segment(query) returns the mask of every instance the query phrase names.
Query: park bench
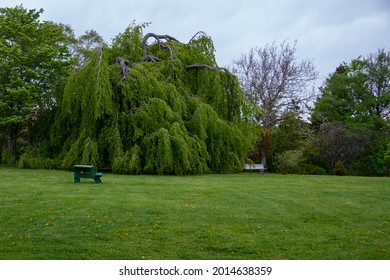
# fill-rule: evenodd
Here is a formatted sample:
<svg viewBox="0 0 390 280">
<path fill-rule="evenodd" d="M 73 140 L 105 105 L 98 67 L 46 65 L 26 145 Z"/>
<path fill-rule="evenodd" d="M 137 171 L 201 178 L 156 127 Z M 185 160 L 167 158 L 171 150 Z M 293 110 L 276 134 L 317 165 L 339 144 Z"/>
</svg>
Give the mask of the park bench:
<svg viewBox="0 0 390 280">
<path fill-rule="evenodd" d="M 263 164 L 245 164 L 244 169 L 244 171 L 257 171 L 263 173 L 268 169 L 266 168 L 265 168 Z"/>
<path fill-rule="evenodd" d="M 95 183 L 100 183 L 102 182 L 101 179 L 100 179 L 103 174 L 104 173 L 97 173 L 95 168 L 91 165 L 75 165 L 73 166 L 74 172 L 74 183 L 76 183 L 80 182 L 80 179 L 83 178 L 89 178 L 94 179 Z"/>
</svg>

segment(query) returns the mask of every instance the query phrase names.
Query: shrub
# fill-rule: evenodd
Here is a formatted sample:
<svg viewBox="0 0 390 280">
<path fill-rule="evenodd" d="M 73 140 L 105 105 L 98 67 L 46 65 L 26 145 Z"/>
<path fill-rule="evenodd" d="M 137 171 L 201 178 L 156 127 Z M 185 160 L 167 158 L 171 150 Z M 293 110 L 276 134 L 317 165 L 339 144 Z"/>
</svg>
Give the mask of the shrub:
<svg viewBox="0 0 390 280">
<path fill-rule="evenodd" d="M 20 168 L 37 169 L 54 169 L 58 168 L 58 163 L 56 160 L 48 158 L 38 157 L 33 157 L 25 155 L 20 158 L 20 159 L 18 163 L 18 167 Z"/>
<path fill-rule="evenodd" d="M 3 150 L 2 153 L 0 161 L 2 164 L 11 165 L 13 165 L 13 159 L 11 151 L 9 148 L 7 148 Z"/>
<path fill-rule="evenodd" d="M 315 166 L 310 164 L 305 166 L 305 174 L 310 175 L 327 175 L 327 173 L 325 169 L 321 167 L 317 166 Z"/>
<path fill-rule="evenodd" d="M 304 163 L 305 159 L 303 155 L 303 152 L 299 150 L 288 150 L 276 156 L 276 164 L 278 171 L 279 172 L 283 174 L 302 174 L 304 169 Z"/>
<path fill-rule="evenodd" d="M 336 162 L 334 166 L 333 171 L 334 175 L 343 176 L 347 175 L 347 173 L 348 173 L 346 168 L 342 161 L 341 162 L 340 160 Z"/>
</svg>

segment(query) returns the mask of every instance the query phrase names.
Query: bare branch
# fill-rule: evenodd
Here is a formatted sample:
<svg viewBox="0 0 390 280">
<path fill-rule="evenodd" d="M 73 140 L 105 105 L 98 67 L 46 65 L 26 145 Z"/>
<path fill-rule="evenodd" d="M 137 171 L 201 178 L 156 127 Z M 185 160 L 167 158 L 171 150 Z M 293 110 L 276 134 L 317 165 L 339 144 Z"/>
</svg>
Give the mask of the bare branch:
<svg viewBox="0 0 390 280">
<path fill-rule="evenodd" d="M 122 80 L 125 80 L 128 74 L 128 68 L 129 66 L 132 67 L 136 65 L 137 64 L 131 61 L 127 60 L 126 60 L 120 57 L 117 57 L 116 62 L 116 64 L 119 64 L 121 68 L 121 70 L 120 72 L 123 76 Z"/>
<path fill-rule="evenodd" d="M 168 42 L 170 42 L 174 41 L 175 42 L 179 42 L 177 39 L 169 35 L 158 35 L 154 33 L 149 33 L 145 35 L 142 44 L 142 49 L 145 51 L 147 51 L 148 46 L 147 43 L 148 39 L 152 37 L 156 39 L 156 41 L 160 44 L 162 39 Z"/>
<path fill-rule="evenodd" d="M 286 42 L 282 42 L 279 46 L 274 43 L 263 48 L 259 48 L 251 49 L 247 55 L 243 55 L 240 59 L 234 62 L 235 66 L 233 71 L 238 76 L 247 98 L 252 100 L 260 107 L 264 110 L 265 115 L 262 124 L 266 127 L 271 127 L 277 123 L 284 111 L 293 109 L 296 113 L 300 113 L 307 108 L 307 103 L 314 100 L 315 94 L 314 88 L 309 85 L 314 83 L 318 75 L 314 68 L 313 61 L 308 59 L 297 62 L 296 53 L 296 40 L 292 46 Z"/>
<path fill-rule="evenodd" d="M 203 31 L 199 31 L 189 40 L 189 44 L 190 43 L 194 40 L 200 37 L 208 37 L 208 35 Z"/>
<path fill-rule="evenodd" d="M 163 60 L 159 58 L 152 55 L 144 54 L 142 60 L 142 62 L 148 61 L 149 62 L 159 62 Z"/>
<path fill-rule="evenodd" d="M 171 48 L 168 46 L 162 43 L 162 39 L 163 40 L 167 42 L 179 42 L 177 39 L 169 35 L 158 35 L 153 33 L 149 33 L 145 35 L 142 43 L 143 55 L 142 61 L 146 61 L 157 62 L 162 61 L 161 59 L 154 56 L 148 54 L 148 47 L 147 42 L 149 38 L 155 38 L 160 47 L 163 47 L 169 49 L 171 58 L 173 57 L 173 53 Z"/>
<path fill-rule="evenodd" d="M 194 65 L 189 65 L 184 68 L 188 69 L 201 68 L 205 68 L 213 71 L 217 71 L 221 70 L 229 74 L 230 74 L 230 71 L 228 69 L 221 67 L 213 67 L 209 65 L 205 64 L 192 64 Z"/>
</svg>

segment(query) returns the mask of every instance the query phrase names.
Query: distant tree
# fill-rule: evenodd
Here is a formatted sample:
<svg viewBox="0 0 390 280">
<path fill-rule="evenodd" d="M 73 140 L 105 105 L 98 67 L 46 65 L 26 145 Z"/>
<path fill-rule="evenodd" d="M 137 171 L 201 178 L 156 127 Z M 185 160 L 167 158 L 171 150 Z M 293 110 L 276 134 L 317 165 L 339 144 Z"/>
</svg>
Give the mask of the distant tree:
<svg viewBox="0 0 390 280">
<path fill-rule="evenodd" d="M 365 59 L 364 63 L 366 70 L 368 91 L 367 92 L 367 97 L 370 101 L 370 106 L 368 106 L 369 114 L 375 115 L 383 120 L 387 121 L 387 125 L 390 121 L 390 50 L 381 49 L 374 53 L 369 55 L 367 59 Z"/>
<path fill-rule="evenodd" d="M 330 168 L 334 168 L 336 164 L 345 166 L 347 170 L 353 173 L 373 175 L 382 175 L 388 173 L 385 158 L 386 148 L 390 140 L 390 51 L 380 50 L 376 53 L 371 54 L 366 58 L 353 59 L 350 64 L 344 63 L 338 67 L 334 73 L 329 76 L 321 90 L 322 94 L 315 103 L 311 119 L 314 127 L 317 131 L 318 146 L 327 157 L 327 161 Z"/>
<path fill-rule="evenodd" d="M 317 124 L 326 121 L 330 122 L 335 121 L 366 123 L 368 125 L 379 128 L 390 121 L 390 51 L 380 50 L 377 53 L 371 54 L 366 58 L 359 58 L 354 60 L 349 64 L 344 63 L 337 68 L 335 72 L 326 81 L 324 87 L 321 88 L 322 95 L 316 102 L 312 118 L 313 122 Z"/>
<path fill-rule="evenodd" d="M 275 162 L 278 172 L 285 174 L 289 173 L 290 174 L 300 174 L 304 173 L 304 165 L 305 161 L 304 156 L 302 150 L 288 150 L 280 154 L 276 155 Z"/>
<path fill-rule="evenodd" d="M 288 111 L 293 112 L 298 115 L 306 111 L 308 103 L 314 100 L 314 90 L 311 86 L 318 76 L 312 60 L 308 59 L 297 61 L 296 52 L 296 40 L 293 45 L 283 41 L 279 46 L 274 43 L 263 48 L 254 48 L 234 62 L 234 71 L 238 76 L 246 97 L 262 109 L 263 115 L 256 120 L 264 127 L 264 132 L 257 146 L 260 147 L 261 161 L 265 166 L 267 157 L 272 153 L 272 134 L 273 127 L 281 121 Z"/>
<path fill-rule="evenodd" d="M 295 155 L 289 151 L 300 151 L 303 158 L 308 155 L 306 149 L 310 148 L 312 137 L 312 133 L 311 128 L 309 122 L 297 117 L 293 112 L 289 112 L 284 114 L 282 119 L 278 124 L 274 126 L 272 138 L 274 147 L 272 155 L 268 159 L 268 166 L 269 170 L 277 170 L 281 171 L 280 165 L 282 167 L 281 160 L 286 159 L 285 155 Z M 300 166 L 300 170 L 304 170 L 304 166 Z"/>
<path fill-rule="evenodd" d="M 69 51 L 70 51 L 73 65 L 73 68 L 81 68 L 87 63 L 88 59 L 94 51 L 98 48 L 102 48 L 107 46 L 107 45 L 101 35 L 100 35 L 94 30 L 88 30 L 82 35 L 76 38 L 72 30 L 69 35 L 71 39 L 68 45 Z"/>
<path fill-rule="evenodd" d="M 358 126 L 348 127 L 344 124 L 340 123 L 324 123 L 317 133 L 317 137 L 315 140 L 315 146 L 322 152 L 320 153 L 326 162 L 330 171 L 335 168 L 337 163 L 342 164 L 346 167 L 350 167 L 358 162 L 361 156 L 368 152 L 372 152 L 374 143 L 372 141 L 373 134 L 372 131 L 362 126 Z"/>
<path fill-rule="evenodd" d="M 312 132 L 310 126 L 308 122 L 298 117 L 292 113 L 288 113 L 283 115 L 283 119 L 274 129 L 274 142 L 276 147 L 275 150 L 276 153 L 280 153 L 289 150 L 296 150 L 300 149 L 305 141 L 311 137 Z"/>
<path fill-rule="evenodd" d="M 68 37 L 66 31 L 68 27 L 48 21 L 41 22 L 39 18 L 43 10 L 28 10 L 20 6 L 13 8 L 0 8 L 0 127 L 10 139 L 11 150 L 14 163 L 17 159 L 17 140 L 21 131 L 32 120 L 31 113 L 39 114 L 40 110 L 46 110 L 55 106 L 56 96 L 63 85 L 69 70 L 69 54 L 67 46 Z"/>
</svg>

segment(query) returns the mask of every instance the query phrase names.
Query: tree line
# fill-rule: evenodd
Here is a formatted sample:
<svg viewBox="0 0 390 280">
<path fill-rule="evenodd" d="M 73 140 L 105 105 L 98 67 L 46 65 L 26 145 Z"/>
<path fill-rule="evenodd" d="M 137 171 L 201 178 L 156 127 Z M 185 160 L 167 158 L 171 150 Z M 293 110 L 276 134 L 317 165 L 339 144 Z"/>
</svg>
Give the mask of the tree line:
<svg viewBox="0 0 390 280">
<path fill-rule="evenodd" d="M 233 62 L 229 69 L 218 67 L 212 40 L 205 32 L 199 32 L 187 43 L 180 42 L 170 35 L 142 34 L 147 25 L 133 22 L 108 45 L 96 31 L 90 30 L 78 38 L 69 26 L 39 19 L 44 10 L 29 10 L 20 5 L 14 8 L 0 8 L 0 159 L 2 164 L 13 164 L 23 168 L 50 168 L 69 169 L 75 164 L 93 164 L 119 173 L 142 174 L 199 174 L 207 172 L 241 172 L 244 163 L 261 162 L 272 172 L 289 173 L 388 176 L 390 168 L 390 52 L 384 49 L 339 65 L 327 78 L 319 89 L 313 88 L 318 76 L 313 61 L 309 59 L 298 61 L 296 54 L 297 42 L 266 45 L 262 48 L 254 48 Z"/>
<path fill-rule="evenodd" d="M 251 99 L 261 108 L 263 113 L 258 120 L 262 128 L 262 133 L 250 153 L 250 159 L 267 164 L 270 170 L 283 173 L 352 175 L 372 175 L 379 176 L 390 175 L 390 51 L 382 49 L 365 57 L 358 57 L 349 63 L 343 62 L 326 79 L 317 92 L 310 85 L 318 78 L 312 60 L 297 61 L 295 54 L 296 42 L 291 47 L 286 41 L 278 45 L 274 44 L 261 48 L 254 49 L 233 63 L 247 98 Z"/>
</svg>

